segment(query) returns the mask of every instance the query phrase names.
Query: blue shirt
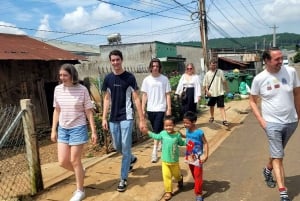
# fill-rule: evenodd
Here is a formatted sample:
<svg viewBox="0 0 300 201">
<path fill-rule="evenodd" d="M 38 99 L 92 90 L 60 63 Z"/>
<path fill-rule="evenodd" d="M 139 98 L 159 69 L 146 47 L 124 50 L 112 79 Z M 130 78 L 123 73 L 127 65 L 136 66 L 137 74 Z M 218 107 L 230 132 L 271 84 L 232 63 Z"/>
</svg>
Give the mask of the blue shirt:
<svg viewBox="0 0 300 201">
<path fill-rule="evenodd" d="M 134 118 L 134 114 L 132 98 L 132 92 L 139 89 L 138 88 L 137 83 L 135 78 L 133 74 L 126 71 L 119 75 L 116 75 L 113 73 L 108 74 L 105 78 L 103 83 L 102 90 L 102 91 L 106 91 L 110 94 L 111 102 L 110 121 L 112 122 L 116 122 L 125 120 L 129 120 Z"/>
<path fill-rule="evenodd" d="M 186 138 L 187 146 L 188 146 L 192 144 L 192 150 L 188 149 L 188 147 L 187 147 L 187 151 L 186 155 L 190 155 L 193 154 L 197 156 L 198 158 L 203 152 L 203 142 L 202 138 L 204 134 L 203 130 L 199 129 L 197 129 L 193 131 L 192 132 L 187 129 L 186 130 Z M 190 152 L 190 153 L 187 152 L 191 151 Z M 189 143 L 190 142 L 191 142 L 193 143 Z"/>
</svg>

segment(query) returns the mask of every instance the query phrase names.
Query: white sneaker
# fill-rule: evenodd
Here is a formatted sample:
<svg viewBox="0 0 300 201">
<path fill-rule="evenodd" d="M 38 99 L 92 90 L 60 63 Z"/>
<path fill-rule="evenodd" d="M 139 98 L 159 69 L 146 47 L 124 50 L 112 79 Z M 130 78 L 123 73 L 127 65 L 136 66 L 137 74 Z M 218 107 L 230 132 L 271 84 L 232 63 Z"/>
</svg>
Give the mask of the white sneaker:
<svg viewBox="0 0 300 201">
<path fill-rule="evenodd" d="M 157 154 L 152 154 L 151 161 L 152 163 L 156 163 L 158 159 L 157 156 Z"/>
<path fill-rule="evenodd" d="M 85 192 L 83 191 L 77 190 L 73 193 L 73 197 L 69 200 L 72 201 L 79 201 L 83 200 L 85 196 Z"/>
</svg>

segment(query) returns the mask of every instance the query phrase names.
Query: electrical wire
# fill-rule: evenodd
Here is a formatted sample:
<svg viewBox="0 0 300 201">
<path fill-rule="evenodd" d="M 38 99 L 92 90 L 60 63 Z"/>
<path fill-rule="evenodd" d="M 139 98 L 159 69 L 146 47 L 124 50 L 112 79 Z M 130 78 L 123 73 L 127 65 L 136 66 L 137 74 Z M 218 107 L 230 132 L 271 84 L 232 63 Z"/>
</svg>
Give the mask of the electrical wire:
<svg viewBox="0 0 300 201">
<path fill-rule="evenodd" d="M 166 18 L 179 20 L 188 21 L 190 20 L 188 20 L 179 18 L 167 16 L 159 14 L 157 14 L 162 12 L 155 13 L 142 10 L 134 8 L 132 8 L 118 4 L 110 2 L 103 0 L 97 0 L 97 1 L 108 4 L 119 7 L 127 9 L 136 11 L 147 14 L 154 15 Z"/>
<path fill-rule="evenodd" d="M 254 27 L 258 29 L 261 29 L 263 27 L 259 27 L 255 24 L 249 20 L 243 15 L 237 10 L 239 9 L 237 9 L 231 4 L 229 0 L 225 0 L 231 7 L 234 11 L 238 13 L 240 17 L 241 17 L 250 24 Z"/>
<path fill-rule="evenodd" d="M 219 34 L 225 37 L 225 39 L 226 39 L 242 47 L 245 47 L 242 44 L 233 38 L 224 30 L 214 22 L 211 18 L 207 16 L 208 22 Z"/>
<path fill-rule="evenodd" d="M 266 26 L 269 26 L 266 22 L 257 11 L 256 8 L 255 8 L 250 0 L 248 0 L 249 3 L 257 15 L 262 21 Z"/>
<path fill-rule="evenodd" d="M 221 10 L 222 9 L 218 9 L 220 8 L 213 2 L 212 1 L 212 5 L 214 5 L 217 9 L 229 23 L 238 31 L 243 35 L 246 36 L 248 36 L 244 33 L 231 22 L 227 17 Z"/>
<path fill-rule="evenodd" d="M 264 24 L 252 14 L 249 10 L 241 0 L 239 0 L 239 1 L 244 8 L 249 14 L 250 15 L 257 21 L 262 25 L 265 26 L 267 25 Z"/>
</svg>

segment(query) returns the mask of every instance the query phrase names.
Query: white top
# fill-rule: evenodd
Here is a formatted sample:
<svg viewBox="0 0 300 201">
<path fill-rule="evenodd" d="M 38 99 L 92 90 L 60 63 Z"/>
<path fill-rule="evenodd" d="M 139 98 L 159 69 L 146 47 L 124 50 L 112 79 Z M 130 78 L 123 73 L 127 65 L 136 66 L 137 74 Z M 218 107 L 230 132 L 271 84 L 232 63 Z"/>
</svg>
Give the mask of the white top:
<svg viewBox="0 0 300 201">
<path fill-rule="evenodd" d="M 184 87 L 194 87 L 194 103 L 197 103 L 199 99 L 198 99 L 201 95 L 201 87 L 200 83 L 199 76 L 195 74 L 191 75 L 191 79 L 189 80 L 186 79 L 186 75 L 184 74 L 183 74 L 180 79 L 176 90 L 175 94 L 180 95 L 181 95 L 182 92 Z"/>
<path fill-rule="evenodd" d="M 147 94 L 147 109 L 145 110 L 152 112 L 165 112 L 167 109 L 167 105 L 166 94 L 172 91 L 171 90 L 171 89 L 169 81 L 167 77 L 161 74 L 157 77 L 153 77 L 151 74 L 144 78 L 144 79 L 141 86 L 141 91 Z"/>
<path fill-rule="evenodd" d="M 226 82 L 225 76 L 224 75 L 223 70 L 219 69 L 215 69 L 217 70 L 217 72 L 214 79 L 213 78 L 215 73 L 215 71 L 210 71 L 212 70 L 207 71 L 204 77 L 203 82 L 203 86 L 205 86 L 210 87 L 209 86 L 211 82 L 212 81 L 211 87 L 209 88 L 209 92 L 210 92 L 212 97 L 216 97 L 219 96 L 224 95 L 225 91 L 224 90 L 224 82 Z M 212 80 L 213 79 L 213 82 Z"/>
<path fill-rule="evenodd" d="M 298 121 L 298 119 L 295 107 L 293 89 L 300 86 L 300 81 L 299 81 L 297 73 L 294 68 L 290 67 L 283 67 L 283 65 L 278 73 L 272 74 L 265 70 L 258 74 L 253 80 L 251 90 L 251 95 L 257 95 L 261 96 L 262 102 L 262 115 L 266 122 L 280 123 L 290 123 Z"/>
<path fill-rule="evenodd" d="M 54 92 L 54 98 L 53 107 L 57 107 L 60 108 L 59 123 L 60 126 L 64 128 L 72 128 L 80 126 L 85 125 L 87 124 L 85 112 L 86 109 L 94 108 L 90 98 L 88 91 L 86 87 L 80 84 L 78 84 L 74 86 L 69 87 L 62 85 L 64 84 L 59 84 L 61 85 L 56 86 Z"/>
</svg>

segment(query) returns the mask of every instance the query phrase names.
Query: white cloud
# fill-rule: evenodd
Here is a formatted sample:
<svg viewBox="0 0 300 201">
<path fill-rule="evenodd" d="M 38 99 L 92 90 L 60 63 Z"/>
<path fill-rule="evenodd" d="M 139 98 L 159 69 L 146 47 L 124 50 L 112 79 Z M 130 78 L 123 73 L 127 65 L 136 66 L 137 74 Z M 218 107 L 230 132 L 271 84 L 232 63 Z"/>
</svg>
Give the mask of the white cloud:
<svg viewBox="0 0 300 201">
<path fill-rule="evenodd" d="M 299 23 L 300 17 L 300 11 L 299 13 L 300 5 L 300 1 L 298 0 L 276 0 L 270 4 L 266 4 L 263 8 L 264 17 L 267 21 L 271 21 L 272 24 L 277 23 L 285 22 L 298 21 Z"/>
<path fill-rule="evenodd" d="M 117 20 L 122 18 L 122 13 L 117 11 L 113 10 L 110 5 L 102 3 L 100 3 L 92 12 L 92 19 L 96 21 L 104 21 L 108 20 L 112 21 Z"/>
<path fill-rule="evenodd" d="M 41 21 L 39 22 L 41 23 L 38 28 L 38 30 L 46 30 L 50 31 L 51 29 L 49 23 L 49 15 L 45 15 Z M 49 36 L 49 32 L 41 31 L 37 31 L 35 35 L 36 37 L 45 38 Z"/>
<path fill-rule="evenodd" d="M 22 35 L 26 35 L 26 32 L 23 31 L 17 28 L 12 28 L 17 26 L 15 25 L 13 25 L 13 24 L 1 21 L 0 22 L 0 32 L 3 33 L 15 34 Z"/>
<path fill-rule="evenodd" d="M 95 27 L 90 23 L 90 16 L 88 12 L 82 7 L 77 7 L 76 10 L 70 13 L 66 13 L 61 21 L 61 24 L 64 29 L 71 32 L 78 32 L 90 29 Z"/>
</svg>

